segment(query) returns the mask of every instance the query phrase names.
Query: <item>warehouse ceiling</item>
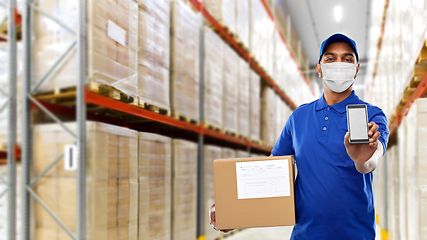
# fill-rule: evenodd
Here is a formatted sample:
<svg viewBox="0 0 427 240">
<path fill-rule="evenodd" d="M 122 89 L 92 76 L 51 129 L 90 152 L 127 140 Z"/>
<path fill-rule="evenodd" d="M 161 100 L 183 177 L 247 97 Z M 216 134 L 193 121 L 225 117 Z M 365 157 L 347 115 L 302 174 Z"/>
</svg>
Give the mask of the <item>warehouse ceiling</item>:
<svg viewBox="0 0 427 240">
<path fill-rule="evenodd" d="M 366 62 L 368 49 L 370 9 L 371 5 L 369 0 L 275 0 L 279 8 L 285 8 L 289 14 L 293 25 L 301 42 L 302 47 L 309 61 L 310 69 L 313 69 L 318 60 L 321 42 L 334 33 L 343 33 L 355 40 L 358 48 L 361 65 L 361 69 L 355 85 L 355 89 L 359 95 L 363 95 L 364 76 L 366 72 Z M 337 19 L 339 16 L 341 11 L 341 19 Z M 317 80 L 321 83 L 320 79 Z"/>
</svg>

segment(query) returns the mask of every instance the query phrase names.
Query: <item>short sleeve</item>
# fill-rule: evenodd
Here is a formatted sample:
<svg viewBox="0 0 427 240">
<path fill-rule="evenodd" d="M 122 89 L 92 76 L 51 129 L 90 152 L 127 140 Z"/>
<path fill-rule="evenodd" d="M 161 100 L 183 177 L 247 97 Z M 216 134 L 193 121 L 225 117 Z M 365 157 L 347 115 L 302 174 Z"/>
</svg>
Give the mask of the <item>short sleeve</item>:
<svg viewBox="0 0 427 240">
<path fill-rule="evenodd" d="M 379 141 L 382 143 L 383 147 L 383 153 L 385 153 L 387 148 L 387 145 L 389 137 L 390 131 L 389 133 L 388 121 L 386 116 L 380 108 L 376 107 L 374 107 L 375 109 L 372 114 L 372 116 L 369 116 L 370 120 L 369 121 L 375 122 L 379 127 L 378 132 L 380 132 L 381 136 L 380 134 Z"/>
<path fill-rule="evenodd" d="M 292 142 L 293 122 L 293 115 L 291 115 L 285 125 L 274 147 L 271 152 L 273 156 L 296 155 L 295 154 Z"/>
</svg>

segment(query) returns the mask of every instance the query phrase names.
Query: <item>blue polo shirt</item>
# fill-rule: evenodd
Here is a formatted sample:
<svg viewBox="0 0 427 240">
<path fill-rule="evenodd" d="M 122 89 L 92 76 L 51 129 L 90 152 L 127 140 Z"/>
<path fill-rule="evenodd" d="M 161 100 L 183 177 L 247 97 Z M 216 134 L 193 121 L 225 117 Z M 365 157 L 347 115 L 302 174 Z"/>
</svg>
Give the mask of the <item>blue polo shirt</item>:
<svg viewBox="0 0 427 240">
<path fill-rule="evenodd" d="M 342 239 L 350 240 L 375 239 L 375 226 L 374 203 L 372 184 L 373 174 L 362 174 L 357 171 L 353 162 L 348 155 L 344 143 L 344 137 L 347 131 L 347 125 L 346 106 L 350 104 L 367 104 L 368 119 L 378 124 L 381 135 L 379 139 L 386 151 L 389 133 L 387 119 L 381 109 L 362 101 L 354 92 L 342 102 L 330 106 L 325 102 L 323 97 L 311 103 L 302 105 L 295 110 L 289 118 L 281 134 L 272 151 L 273 156 L 294 155 L 298 170 L 298 174 L 295 185 L 296 221 L 292 234 L 291 239 L 296 240 L 318 240 L 325 239 L 329 240 Z"/>
</svg>

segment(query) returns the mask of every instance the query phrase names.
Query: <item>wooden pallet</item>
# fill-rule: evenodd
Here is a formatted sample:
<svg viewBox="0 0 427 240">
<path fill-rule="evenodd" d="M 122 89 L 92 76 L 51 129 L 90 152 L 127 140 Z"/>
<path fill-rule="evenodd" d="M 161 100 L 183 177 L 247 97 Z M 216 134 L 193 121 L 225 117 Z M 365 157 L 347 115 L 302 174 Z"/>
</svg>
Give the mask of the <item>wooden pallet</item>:
<svg viewBox="0 0 427 240">
<path fill-rule="evenodd" d="M 214 131 L 219 132 L 221 132 L 221 129 L 210 124 L 206 122 L 203 123 L 204 128 Z"/>
<path fill-rule="evenodd" d="M 420 64 L 426 64 L 427 62 L 427 42 L 425 43 L 418 57 L 417 63 Z"/>
<path fill-rule="evenodd" d="M 172 111 L 171 117 L 172 117 L 181 121 L 182 121 L 196 125 L 200 124 L 199 123 L 199 121 L 192 119 L 182 115 L 175 111 Z"/>
<path fill-rule="evenodd" d="M 165 115 L 169 117 L 171 116 L 171 112 L 170 110 L 155 106 L 156 105 L 150 104 L 141 100 L 139 100 L 138 106 L 145 109 L 164 115 Z"/>
<path fill-rule="evenodd" d="M 34 94 L 34 96 L 37 100 L 41 100 L 60 105 L 68 106 L 72 106 L 76 104 L 76 97 L 77 93 L 76 86 L 72 86 L 70 87 L 60 88 L 49 91 L 42 92 Z M 88 89 L 92 92 L 126 103 L 135 105 L 139 105 L 137 99 L 130 96 L 118 90 L 111 86 L 110 86 L 109 86 L 92 82 L 88 84 Z"/>
<path fill-rule="evenodd" d="M 131 96 L 111 86 L 100 84 L 93 82 L 89 83 L 88 86 L 89 91 L 90 91 L 116 100 L 138 106 L 138 99 Z"/>
<path fill-rule="evenodd" d="M 243 140 L 248 140 L 248 136 L 247 138 L 246 136 L 239 134 L 238 133 L 236 137 Z"/>
<path fill-rule="evenodd" d="M 234 132 L 227 130 L 223 129 L 220 131 L 226 135 L 234 137 L 237 137 L 237 134 Z"/>
</svg>

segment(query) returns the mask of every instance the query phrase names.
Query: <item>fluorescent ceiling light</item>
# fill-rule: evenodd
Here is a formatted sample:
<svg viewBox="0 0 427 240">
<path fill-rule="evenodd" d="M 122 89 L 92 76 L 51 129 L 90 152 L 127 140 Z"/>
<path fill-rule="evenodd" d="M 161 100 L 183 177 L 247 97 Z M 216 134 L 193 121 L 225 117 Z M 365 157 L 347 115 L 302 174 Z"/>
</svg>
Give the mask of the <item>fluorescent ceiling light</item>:
<svg viewBox="0 0 427 240">
<path fill-rule="evenodd" d="M 336 6 L 335 5 L 334 10 L 335 19 L 338 23 L 339 22 L 342 20 L 342 9 L 340 5 Z"/>
</svg>

